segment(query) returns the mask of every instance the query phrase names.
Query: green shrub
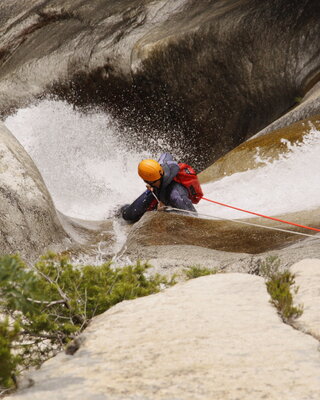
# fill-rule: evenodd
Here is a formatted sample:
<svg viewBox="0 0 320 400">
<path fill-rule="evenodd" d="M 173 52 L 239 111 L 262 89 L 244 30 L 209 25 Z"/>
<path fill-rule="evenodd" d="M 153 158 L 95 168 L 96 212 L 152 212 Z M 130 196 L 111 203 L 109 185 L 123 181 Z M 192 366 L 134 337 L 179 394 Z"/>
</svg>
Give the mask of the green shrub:
<svg viewBox="0 0 320 400">
<path fill-rule="evenodd" d="M 277 256 L 268 256 L 261 264 L 259 268 L 259 274 L 264 277 L 268 279 L 269 279 L 276 275 L 280 273 L 282 269 L 281 266 L 281 259 Z"/>
<path fill-rule="evenodd" d="M 66 257 L 54 254 L 48 254 L 32 267 L 27 267 L 18 256 L 8 256 L 0 257 L 0 313 L 9 316 L 11 321 L 16 322 L 13 328 L 9 328 L 7 320 L 2 323 L 0 333 L 0 354 L 3 358 L 0 370 L 0 380 L 2 387 L 12 384 L 11 376 L 20 369 L 39 364 L 60 350 L 83 330 L 94 316 L 100 314 L 119 302 L 126 300 L 148 295 L 159 291 L 164 286 L 168 286 L 174 283 L 158 275 L 147 278 L 145 273 L 149 265 L 143 264 L 130 265 L 117 269 L 113 268 L 110 262 L 97 266 L 86 265 L 81 267 L 72 265 Z M 14 342 L 16 356 L 12 356 L 11 347 Z"/>
<path fill-rule="evenodd" d="M 6 319 L 0 322 L 0 388 L 6 388 L 11 387 L 14 383 L 12 374 L 16 367 L 19 362 L 19 357 L 12 354 L 12 345 L 15 340 L 17 340 L 19 334 L 20 328 L 18 323 L 15 323 L 10 327 L 8 317 Z"/>
<path fill-rule="evenodd" d="M 296 294 L 299 288 L 295 284 L 295 275 L 287 270 L 281 270 L 281 261 L 277 256 L 272 256 L 267 258 L 261 267 L 261 275 L 267 279 L 266 284 L 268 292 L 271 297 L 271 302 L 277 309 L 281 317 L 284 321 L 289 323 L 302 315 L 303 311 L 302 306 L 294 306 L 292 293 Z"/>
<path fill-rule="evenodd" d="M 218 270 L 206 268 L 197 266 L 189 266 L 184 269 L 184 274 L 187 279 L 193 279 L 198 277 L 214 274 L 216 274 Z"/>
<path fill-rule="evenodd" d="M 285 322 L 289 322 L 301 316 L 303 312 L 303 308 L 300 306 L 297 307 L 293 305 L 293 298 L 291 290 L 294 290 L 294 293 L 297 293 L 299 287 L 295 287 L 295 275 L 288 271 L 286 271 L 273 276 L 266 282 L 267 289 L 271 297 L 271 302 L 277 309 Z"/>
</svg>

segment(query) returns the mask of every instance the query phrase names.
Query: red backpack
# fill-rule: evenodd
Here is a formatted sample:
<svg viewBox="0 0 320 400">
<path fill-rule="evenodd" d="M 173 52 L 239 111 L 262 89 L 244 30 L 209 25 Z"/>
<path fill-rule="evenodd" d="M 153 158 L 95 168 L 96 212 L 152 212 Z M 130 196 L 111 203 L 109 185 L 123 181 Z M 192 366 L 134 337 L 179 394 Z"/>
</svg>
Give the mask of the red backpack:
<svg viewBox="0 0 320 400">
<path fill-rule="evenodd" d="M 194 169 L 189 165 L 185 163 L 179 163 L 180 170 L 173 180 L 181 184 L 187 188 L 190 200 L 195 204 L 199 203 L 203 195 L 203 193 L 196 173 Z"/>
</svg>

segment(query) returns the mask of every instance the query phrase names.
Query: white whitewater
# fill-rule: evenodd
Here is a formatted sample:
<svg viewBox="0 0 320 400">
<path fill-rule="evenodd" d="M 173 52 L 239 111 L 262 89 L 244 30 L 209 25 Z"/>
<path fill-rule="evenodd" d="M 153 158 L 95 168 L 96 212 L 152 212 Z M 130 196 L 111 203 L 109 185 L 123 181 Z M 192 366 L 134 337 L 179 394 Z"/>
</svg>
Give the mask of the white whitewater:
<svg viewBox="0 0 320 400">
<path fill-rule="evenodd" d="M 162 151 L 171 151 L 165 144 L 163 138 L 155 139 L 158 144 L 158 154 L 151 154 L 128 145 L 119 134 L 117 123 L 107 114 L 100 111 L 94 111 L 85 114 L 76 110 L 70 105 L 62 101 L 46 100 L 36 105 L 20 110 L 5 121 L 6 124 L 31 156 L 41 172 L 58 210 L 67 215 L 84 219 L 92 219 L 99 220 L 107 218 L 120 206 L 133 200 L 144 190 L 144 185 L 137 174 L 137 164 L 142 158 L 157 157 Z M 214 200 L 268 215 L 275 215 L 320 207 L 320 132 L 310 127 L 310 133 L 301 144 L 290 145 L 290 151 L 282 155 L 279 160 L 268 162 L 258 169 L 239 173 L 233 175 L 203 186 L 205 196 Z M 201 213 L 219 217 L 232 218 L 248 218 L 247 214 L 202 201 L 195 207 Z"/>
<path fill-rule="evenodd" d="M 320 132 L 310 125 L 310 131 L 304 138 L 304 142 L 292 144 L 286 140 L 289 151 L 280 155 L 279 159 L 272 161 L 264 160 L 264 165 L 256 169 L 234 174 L 215 182 L 203 185 L 204 196 L 210 199 L 236 207 L 271 216 L 311 209 L 320 207 L 320 179 L 319 175 L 320 167 Z M 202 200 L 196 209 L 201 213 L 228 218 L 250 218 L 249 214 L 207 202 Z M 257 159 L 261 162 L 259 155 L 259 149 L 257 149 Z"/>
<path fill-rule="evenodd" d="M 24 109 L 20 109 L 16 114 L 8 118 L 5 123 L 31 156 L 41 173 L 58 210 L 69 216 L 91 220 L 101 220 L 109 217 L 119 205 L 131 202 L 134 197 L 144 190 L 144 185 L 137 175 L 137 163 L 149 154 L 131 150 L 119 139 L 117 124 L 109 115 L 101 112 L 92 112 L 84 114 L 76 110 L 70 105 L 61 101 L 45 100 L 38 104 Z"/>
</svg>

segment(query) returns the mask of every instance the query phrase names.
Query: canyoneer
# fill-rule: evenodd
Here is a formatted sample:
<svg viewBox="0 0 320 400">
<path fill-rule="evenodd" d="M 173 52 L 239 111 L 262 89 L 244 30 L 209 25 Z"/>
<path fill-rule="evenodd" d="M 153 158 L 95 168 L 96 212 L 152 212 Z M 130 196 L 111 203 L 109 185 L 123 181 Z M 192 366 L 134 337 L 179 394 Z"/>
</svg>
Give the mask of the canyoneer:
<svg viewBox="0 0 320 400">
<path fill-rule="evenodd" d="M 157 161 L 153 159 L 145 159 L 140 162 L 138 166 L 138 174 L 143 179 L 146 184 L 147 190 L 142 193 L 132 204 L 123 206 L 121 210 L 122 216 L 126 221 L 136 222 L 143 216 L 146 211 L 157 210 L 163 210 L 168 206 L 174 209 L 173 211 L 186 211 L 197 212 L 193 204 L 197 204 L 203 195 L 197 176 L 193 168 L 184 163 L 177 163 L 169 153 L 163 153 Z"/>
</svg>

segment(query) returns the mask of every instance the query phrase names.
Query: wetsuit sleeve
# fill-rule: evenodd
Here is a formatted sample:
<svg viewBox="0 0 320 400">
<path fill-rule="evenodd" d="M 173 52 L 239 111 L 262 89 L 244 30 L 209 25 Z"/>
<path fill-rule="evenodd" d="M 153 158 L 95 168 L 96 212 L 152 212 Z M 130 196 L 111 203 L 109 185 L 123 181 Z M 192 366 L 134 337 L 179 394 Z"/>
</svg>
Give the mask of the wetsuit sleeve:
<svg viewBox="0 0 320 400">
<path fill-rule="evenodd" d="M 138 221 L 148 209 L 150 205 L 154 198 L 151 191 L 147 190 L 141 194 L 131 205 L 124 206 L 122 209 L 122 216 L 125 220 L 129 221 L 134 222 Z"/>
<path fill-rule="evenodd" d="M 192 203 L 192 202 L 188 196 L 188 190 L 182 185 L 178 183 L 174 182 L 171 185 L 170 189 L 169 198 L 169 204 L 171 207 L 189 211 L 196 212 L 196 210 Z"/>
</svg>

